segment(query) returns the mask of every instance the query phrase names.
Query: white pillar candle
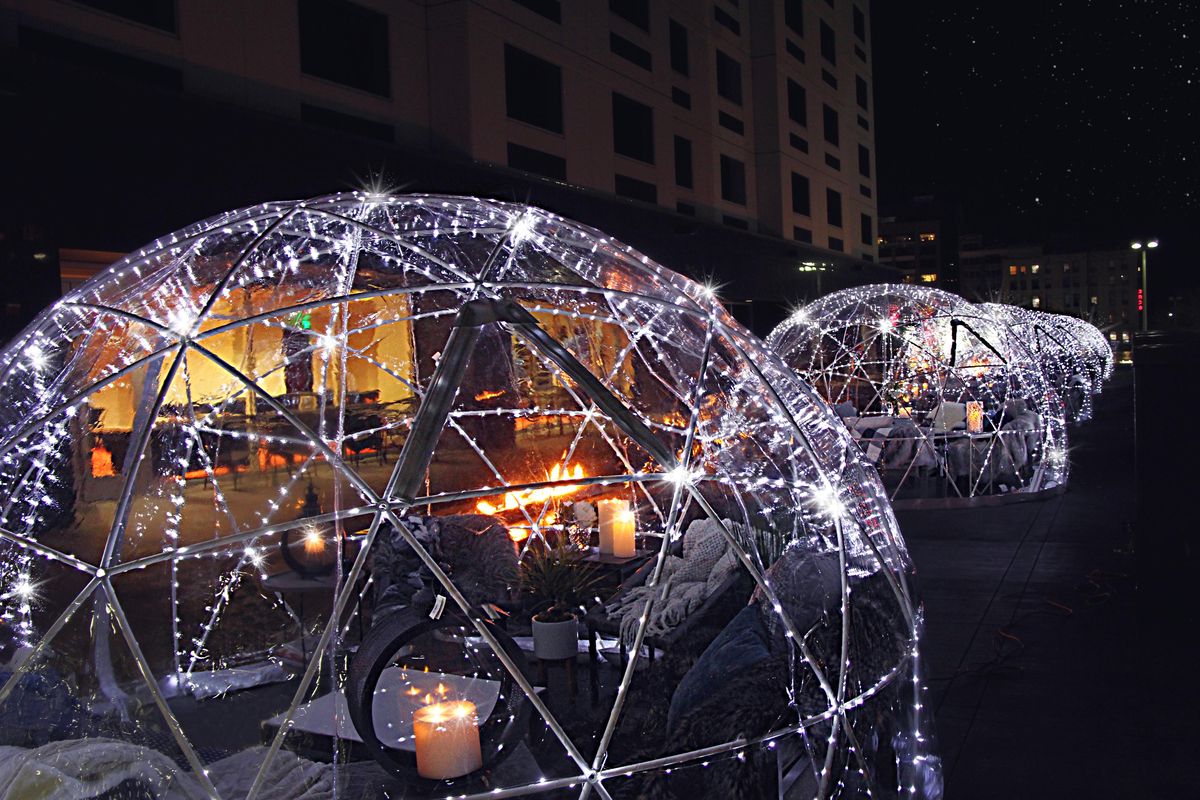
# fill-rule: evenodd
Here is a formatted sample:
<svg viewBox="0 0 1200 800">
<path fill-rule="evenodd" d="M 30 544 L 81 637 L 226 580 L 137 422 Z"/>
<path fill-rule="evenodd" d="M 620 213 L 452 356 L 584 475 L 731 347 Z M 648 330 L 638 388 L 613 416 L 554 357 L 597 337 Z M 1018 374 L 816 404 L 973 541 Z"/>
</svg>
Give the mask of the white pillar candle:
<svg viewBox="0 0 1200 800">
<path fill-rule="evenodd" d="M 615 557 L 629 558 L 634 556 L 636 552 L 635 539 L 635 516 L 632 510 L 625 508 L 615 514 L 612 524 L 612 552 Z"/>
<path fill-rule="evenodd" d="M 421 777 L 440 780 L 460 777 L 481 768 L 482 762 L 478 724 L 475 704 L 468 701 L 458 701 L 432 704 L 416 709 L 413 714 L 413 729 L 418 773 Z"/>
<path fill-rule="evenodd" d="M 629 501 L 622 499 L 614 498 L 599 500 L 598 504 L 599 549 L 601 554 L 614 554 L 614 523 L 620 512 L 629 512 Z"/>
</svg>

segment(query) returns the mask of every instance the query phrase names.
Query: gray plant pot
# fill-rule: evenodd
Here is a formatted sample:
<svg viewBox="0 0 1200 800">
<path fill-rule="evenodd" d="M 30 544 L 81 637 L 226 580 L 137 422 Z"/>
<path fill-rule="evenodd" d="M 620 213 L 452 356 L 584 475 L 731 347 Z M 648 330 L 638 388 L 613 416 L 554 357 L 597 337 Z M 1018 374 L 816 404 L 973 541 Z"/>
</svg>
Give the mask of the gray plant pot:
<svg viewBox="0 0 1200 800">
<path fill-rule="evenodd" d="M 540 622 L 535 617 L 532 621 L 532 631 L 535 657 L 540 660 L 560 660 L 575 657 L 578 651 L 578 625 L 577 618 L 573 616 L 570 620 L 559 622 Z"/>
</svg>

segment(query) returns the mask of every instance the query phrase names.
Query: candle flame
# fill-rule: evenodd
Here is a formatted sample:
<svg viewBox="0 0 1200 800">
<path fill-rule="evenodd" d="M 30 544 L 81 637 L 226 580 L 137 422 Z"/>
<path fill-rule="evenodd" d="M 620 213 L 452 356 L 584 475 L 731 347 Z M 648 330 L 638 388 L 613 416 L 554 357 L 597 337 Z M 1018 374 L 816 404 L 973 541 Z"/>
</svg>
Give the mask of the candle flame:
<svg viewBox="0 0 1200 800">
<path fill-rule="evenodd" d="M 305 554 L 312 555 L 320 554 L 325 548 L 325 543 L 319 530 L 314 527 L 309 527 L 305 529 L 303 538 Z"/>
</svg>

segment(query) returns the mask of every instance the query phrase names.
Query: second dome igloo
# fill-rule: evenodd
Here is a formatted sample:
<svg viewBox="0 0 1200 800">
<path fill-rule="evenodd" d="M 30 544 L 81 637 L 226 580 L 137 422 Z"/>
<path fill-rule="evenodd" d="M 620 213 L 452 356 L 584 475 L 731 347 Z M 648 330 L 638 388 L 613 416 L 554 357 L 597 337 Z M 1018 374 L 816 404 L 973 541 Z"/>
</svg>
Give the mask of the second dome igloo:
<svg viewBox="0 0 1200 800">
<path fill-rule="evenodd" d="M 1003 320 L 955 295 L 931 288 L 905 285 L 873 285 L 836 291 L 804 306 L 772 332 L 767 343 L 831 404 L 860 443 L 869 461 L 877 465 L 894 503 L 961 503 L 1010 495 L 1015 497 L 1064 487 L 1067 476 L 1066 437 L 1063 404 L 1036 356 Z"/>
<path fill-rule="evenodd" d="M 3 353 L 0 422 L 0 612 L 11 634 L 0 653 L 9 670 L 0 693 L 0 743 L 26 748 L 33 762 L 68 771 L 104 748 L 106 764 L 142 764 L 128 780 L 210 796 L 259 796 L 265 787 L 360 797 L 365 783 L 413 797 L 540 794 L 634 796 L 656 782 L 676 796 L 711 796 L 788 779 L 795 791 L 821 796 L 936 794 L 937 770 L 920 722 L 916 607 L 909 583 L 910 563 L 882 487 L 820 398 L 731 319 L 708 291 L 597 232 L 531 207 L 465 198 L 347 194 L 233 211 L 157 240 L 61 300 Z M 547 604 L 575 609 L 589 676 L 583 698 L 549 656 L 537 676 L 528 667 L 529 614 Z"/>
</svg>

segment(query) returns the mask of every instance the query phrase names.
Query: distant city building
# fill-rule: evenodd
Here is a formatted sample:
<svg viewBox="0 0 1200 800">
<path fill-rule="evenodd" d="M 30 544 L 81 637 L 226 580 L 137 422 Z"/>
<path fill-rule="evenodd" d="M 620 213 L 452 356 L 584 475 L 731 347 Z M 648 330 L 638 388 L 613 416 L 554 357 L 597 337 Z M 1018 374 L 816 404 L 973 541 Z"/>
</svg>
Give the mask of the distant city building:
<svg viewBox="0 0 1200 800">
<path fill-rule="evenodd" d="M 1132 335 L 1139 328 L 1140 255 L 1131 249 L 1072 252 L 1047 252 L 1040 246 L 987 246 L 981 237 L 964 235 L 961 239 L 960 259 L 962 274 L 961 294 L 971 300 L 989 300 L 1081 317 L 1099 326 L 1117 350 L 1129 349 Z"/>
<path fill-rule="evenodd" d="M 306 129 L 351 147 L 383 146 L 472 166 L 479 193 L 518 193 L 521 182 L 620 205 L 631 222 L 651 212 L 682 220 L 760 235 L 790 247 L 773 251 L 788 261 L 859 271 L 878 254 L 869 20 L 866 0 L 821 3 L 783 0 L 693 2 L 516 0 L 298 0 L 214 5 L 193 0 L 0 0 L 0 40 L 15 63 L 53 91 L 86 79 L 56 73 L 63 68 L 152 88 L 175 104 L 209 103 L 226 117 L 222 137 L 207 146 L 228 149 L 235 162 L 249 147 L 268 163 L 275 151 L 307 145 Z M 127 108 L 159 136 L 200 137 L 199 126 L 156 129 L 163 117 L 152 102 Z M 273 141 L 246 141 L 264 117 L 286 119 L 299 132 Z M 107 247 L 107 242 L 63 240 L 64 246 Z M 853 274 L 826 287 L 863 279 Z"/>
<path fill-rule="evenodd" d="M 879 262 L 899 270 L 903 282 L 933 285 L 954 292 L 958 287 L 958 208 L 953 203 L 931 196 L 918 196 L 896 208 L 887 210 L 880 219 L 878 240 Z"/>
</svg>

